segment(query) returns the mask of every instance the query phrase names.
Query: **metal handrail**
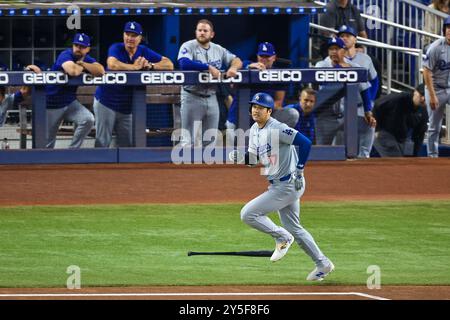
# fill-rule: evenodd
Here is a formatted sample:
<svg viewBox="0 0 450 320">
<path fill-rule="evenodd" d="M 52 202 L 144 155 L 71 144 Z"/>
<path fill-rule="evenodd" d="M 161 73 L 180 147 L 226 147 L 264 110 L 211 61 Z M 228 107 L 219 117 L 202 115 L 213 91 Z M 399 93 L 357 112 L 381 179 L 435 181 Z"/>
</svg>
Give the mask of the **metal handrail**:
<svg viewBox="0 0 450 320">
<path fill-rule="evenodd" d="M 403 52 L 410 55 L 418 57 L 423 56 L 421 57 L 426 57 L 423 54 L 421 49 L 411 48 L 396 46 L 391 45 L 379 42 L 378 41 L 357 36 L 357 39 L 360 44 L 363 44 L 368 46 L 372 46 L 380 48 L 390 49 L 391 50 Z M 318 25 L 319 24 L 310 23 L 310 26 L 316 29 L 329 32 L 338 33 L 338 30 L 332 29 L 334 28 L 329 28 Z"/>
<path fill-rule="evenodd" d="M 419 2 L 412 0 L 398 0 L 400 1 L 408 4 L 417 8 L 419 8 L 423 10 L 438 16 L 445 18 L 449 16 L 449 14 L 446 14 L 440 11 L 429 7 Z"/>
<path fill-rule="evenodd" d="M 357 35 L 357 40 L 362 44 L 368 46 L 372 46 L 385 49 L 389 52 L 395 51 L 399 51 L 419 58 L 415 60 L 417 60 L 417 69 L 420 71 L 423 67 L 423 61 L 422 59 L 424 56 L 421 49 L 403 47 L 395 46 L 379 42 L 374 40 L 361 37 Z M 312 27 L 324 31 L 332 32 L 333 33 L 337 33 L 338 31 L 332 28 L 324 27 L 310 22 L 310 27 Z M 391 74 L 387 73 L 387 92 L 391 94 L 392 88 L 392 82 L 396 82 L 392 78 Z M 392 69 L 391 68 L 392 58 L 391 56 L 388 60 L 388 70 Z M 418 81 L 420 83 L 422 83 L 422 80 L 419 76 Z"/>
<path fill-rule="evenodd" d="M 427 32 L 422 30 L 409 27 L 383 19 L 361 13 L 361 16 L 367 19 L 371 20 L 385 24 L 389 26 L 398 28 L 411 32 L 417 33 L 426 36 L 438 39 L 443 38 L 443 36 L 438 35 Z M 326 3 L 318 1 L 314 1 L 316 4 L 324 6 L 326 5 Z"/>
</svg>

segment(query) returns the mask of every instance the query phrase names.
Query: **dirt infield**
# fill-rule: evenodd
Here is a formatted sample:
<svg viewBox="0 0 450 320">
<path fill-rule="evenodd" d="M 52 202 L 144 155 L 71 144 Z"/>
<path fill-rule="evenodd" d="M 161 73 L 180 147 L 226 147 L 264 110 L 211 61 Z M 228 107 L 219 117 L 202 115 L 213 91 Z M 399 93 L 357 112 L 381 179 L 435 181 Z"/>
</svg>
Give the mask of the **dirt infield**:
<svg viewBox="0 0 450 320">
<path fill-rule="evenodd" d="M 0 205 L 69 204 L 110 204 L 133 203 L 221 203 L 240 202 L 244 203 L 263 192 L 267 186 L 265 179 L 258 174 L 260 169 L 228 165 L 216 166 L 204 165 L 135 164 L 117 165 L 46 165 L 24 166 L 0 166 L 1 183 L 0 188 Z M 307 188 L 302 201 L 383 200 L 434 199 L 450 199 L 450 159 L 374 159 L 339 162 L 309 162 L 306 172 Z"/>
<path fill-rule="evenodd" d="M 125 299 L 162 300 L 166 299 L 175 300 L 309 300 L 313 299 L 332 300 L 421 300 L 450 299 L 450 286 L 383 286 L 379 289 L 371 289 L 361 286 L 328 286 L 323 283 L 315 286 L 174 286 L 142 287 L 127 287 L 113 288 L 109 287 L 95 288 L 84 288 L 71 290 L 56 288 L 46 289 L 42 288 L 28 289 L 0 289 L 0 299 L 16 300 L 29 299 L 45 300 L 52 299 Z"/>
<path fill-rule="evenodd" d="M 97 165 L 45 165 L 23 166 L 0 166 L 0 206 L 22 205 L 160 203 L 244 203 L 264 191 L 268 184 L 259 174 L 259 169 L 227 165 L 221 166 L 199 165 L 139 164 L 114 165 L 101 164 Z M 388 200 L 450 199 L 450 159 L 375 159 L 339 162 L 310 162 L 306 171 L 307 189 L 302 201 Z M 185 300 L 206 299 L 266 300 L 277 299 L 287 300 L 318 299 L 450 299 L 450 286 L 385 286 L 378 290 L 370 290 L 365 287 L 351 286 L 328 286 L 324 283 L 314 286 L 218 286 L 196 287 L 85 288 L 78 290 L 56 289 L 0 289 L 0 299 L 181 299 Z"/>
</svg>

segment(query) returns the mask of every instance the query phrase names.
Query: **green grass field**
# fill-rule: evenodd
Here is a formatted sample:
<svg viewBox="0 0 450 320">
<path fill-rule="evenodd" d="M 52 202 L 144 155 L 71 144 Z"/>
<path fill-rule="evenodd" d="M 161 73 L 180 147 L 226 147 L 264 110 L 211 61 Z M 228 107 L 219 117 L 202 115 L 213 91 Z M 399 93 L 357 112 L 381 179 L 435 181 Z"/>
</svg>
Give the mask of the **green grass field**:
<svg viewBox="0 0 450 320">
<path fill-rule="evenodd" d="M 273 249 L 274 241 L 268 236 L 253 230 L 240 221 L 241 204 L 224 205 L 153 205 L 0 207 L 0 287 L 66 287 L 68 265 L 78 265 L 81 269 L 81 286 L 207 285 L 228 284 L 309 284 L 304 278 L 315 266 L 297 245 L 292 246 L 286 258 L 274 264 L 265 258 L 222 256 L 187 256 L 187 251 L 225 251 Z M 450 284 L 450 201 L 421 202 L 377 202 L 303 203 L 301 216 L 303 226 L 311 232 L 321 248 L 335 263 L 337 269 L 321 285 L 366 284 L 368 265 L 378 265 L 381 269 L 381 284 Z M 272 218 L 278 222 L 278 217 L 272 213 Z"/>
</svg>

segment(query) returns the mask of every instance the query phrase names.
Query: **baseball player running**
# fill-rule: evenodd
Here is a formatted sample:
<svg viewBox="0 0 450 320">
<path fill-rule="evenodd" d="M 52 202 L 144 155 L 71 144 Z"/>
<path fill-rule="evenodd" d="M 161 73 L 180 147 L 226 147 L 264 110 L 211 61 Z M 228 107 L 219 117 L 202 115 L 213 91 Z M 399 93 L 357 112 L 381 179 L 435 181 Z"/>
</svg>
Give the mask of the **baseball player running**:
<svg viewBox="0 0 450 320">
<path fill-rule="evenodd" d="M 97 88 L 94 101 L 94 110 L 96 117 L 96 136 L 95 147 L 109 147 L 111 143 L 113 131 L 115 131 L 117 136 L 117 147 L 130 147 L 132 144 L 132 98 L 133 88 L 119 85 L 102 85 Z M 131 21 L 125 24 L 123 35 L 123 42 L 112 44 L 109 48 L 107 62 L 107 70 L 116 71 L 163 70 L 173 70 L 173 63 L 167 58 L 155 52 L 146 46 L 141 44 L 143 32 L 141 25 L 137 22 Z"/>
<path fill-rule="evenodd" d="M 214 146 L 217 142 L 217 134 L 220 113 L 216 95 L 217 85 L 191 85 L 189 86 L 183 86 L 181 93 L 181 121 L 182 133 L 181 142 L 183 146 L 195 146 L 210 145 Z M 224 77 L 235 77 L 238 71 L 242 66 L 242 62 L 238 57 L 219 45 L 211 42 L 215 34 L 212 22 L 206 19 L 198 20 L 195 33 L 196 39 L 185 42 L 180 48 L 178 56 L 178 62 L 181 70 L 185 70 L 208 71 L 214 79 L 221 78 L 221 69 L 227 66 L 229 66 Z M 203 135 L 208 129 L 214 129 L 216 133 L 212 135 L 211 141 L 203 141 Z M 199 132 L 199 124 L 202 128 L 202 132 Z M 197 134 L 202 134 L 200 139 Z"/>
<path fill-rule="evenodd" d="M 94 125 L 94 115 L 76 99 L 77 86 L 48 85 L 46 88 L 47 102 L 47 123 L 48 127 L 47 134 L 47 148 L 54 148 L 58 129 L 63 120 L 73 122 L 75 126 L 74 134 L 69 148 L 79 148 Z M 70 76 L 78 76 L 85 71 L 90 73 L 94 76 L 101 76 L 105 72 L 103 66 L 88 54 L 90 50 L 90 37 L 83 33 L 77 33 L 74 38 L 72 48 L 63 51 L 58 57 L 51 70 L 54 71 L 62 71 L 66 73 Z"/>
<path fill-rule="evenodd" d="M 264 165 L 265 173 L 270 184 L 268 190 L 245 205 L 241 211 L 241 219 L 250 226 L 273 237 L 276 243 L 274 252 L 270 260 L 275 262 L 283 258 L 292 244 L 295 240 L 314 262 L 316 266 L 306 279 L 312 281 L 321 281 L 335 268 L 333 264 L 321 251 L 309 232 L 300 225 L 300 203 L 299 199 L 305 191 L 305 179 L 303 173 L 304 167 L 309 155 L 311 143 L 304 135 L 271 117 L 274 107 L 274 101 L 271 96 L 265 93 L 256 93 L 250 102 L 250 109 L 252 117 L 255 122 L 250 129 L 249 144 L 248 151 L 242 159 L 237 150 L 231 152 L 229 157 L 236 162 L 244 162 L 248 165 L 254 165 L 258 162 Z M 267 215 L 273 211 L 277 211 L 284 227 L 276 225 Z M 300 151 L 298 155 L 296 149 L 297 145 Z"/>
<path fill-rule="evenodd" d="M 425 96 L 429 118 L 427 151 L 429 157 L 438 157 L 439 137 L 446 103 L 450 103 L 450 51 L 450 16 L 444 20 L 443 27 L 443 33 L 445 38 L 439 39 L 433 42 L 430 46 L 426 54 L 424 61 L 424 67 L 423 71 L 425 86 L 426 84 Z"/>
</svg>

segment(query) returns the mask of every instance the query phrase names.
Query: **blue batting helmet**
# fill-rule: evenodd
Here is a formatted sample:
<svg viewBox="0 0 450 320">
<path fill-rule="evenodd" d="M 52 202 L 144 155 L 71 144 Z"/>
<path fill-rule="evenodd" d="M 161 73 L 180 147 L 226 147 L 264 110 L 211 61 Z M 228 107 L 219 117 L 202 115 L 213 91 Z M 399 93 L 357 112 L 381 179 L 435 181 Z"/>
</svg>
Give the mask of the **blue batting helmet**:
<svg viewBox="0 0 450 320">
<path fill-rule="evenodd" d="M 449 25 L 450 25 L 450 16 L 449 16 L 444 20 L 443 25 L 443 35 L 445 36 L 446 27 Z"/>
<path fill-rule="evenodd" d="M 273 112 L 274 106 L 274 101 L 272 97 L 268 94 L 267 93 L 259 92 L 254 95 L 249 103 L 251 106 L 254 105 L 258 105 L 272 110 Z"/>
</svg>

